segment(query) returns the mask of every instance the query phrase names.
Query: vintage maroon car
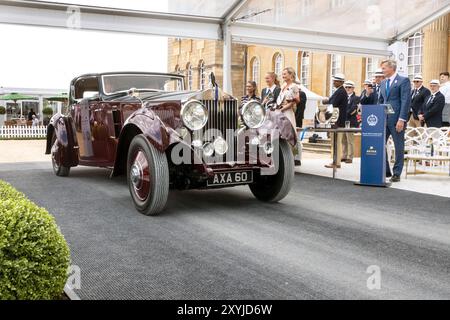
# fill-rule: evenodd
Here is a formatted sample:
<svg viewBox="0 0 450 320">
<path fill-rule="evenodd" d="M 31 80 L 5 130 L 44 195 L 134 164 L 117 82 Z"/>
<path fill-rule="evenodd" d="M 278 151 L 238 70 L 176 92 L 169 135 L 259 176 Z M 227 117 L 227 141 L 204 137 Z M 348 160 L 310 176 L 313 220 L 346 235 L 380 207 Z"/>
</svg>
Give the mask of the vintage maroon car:
<svg viewBox="0 0 450 320">
<path fill-rule="evenodd" d="M 147 215 L 157 214 L 164 209 L 170 189 L 187 189 L 220 188 L 247 184 L 256 198 L 268 202 L 276 202 L 284 198 L 290 191 L 294 176 L 294 162 L 292 148 L 296 143 L 296 135 L 288 119 L 279 112 L 266 111 L 264 106 L 252 100 L 240 108 L 236 99 L 220 90 L 212 77 L 210 88 L 199 91 L 184 91 L 184 78 L 177 74 L 118 72 L 116 73 L 90 74 L 80 76 L 71 81 L 69 111 L 67 115 L 57 114 L 52 118 L 48 127 L 46 153 L 51 154 L 54 173 L 59 176 L 68 176 L 71 168 L 79 165 L 111 168 L 111 176 L 126 174 L 131 196 L 137 210 Z"/>
</svg>

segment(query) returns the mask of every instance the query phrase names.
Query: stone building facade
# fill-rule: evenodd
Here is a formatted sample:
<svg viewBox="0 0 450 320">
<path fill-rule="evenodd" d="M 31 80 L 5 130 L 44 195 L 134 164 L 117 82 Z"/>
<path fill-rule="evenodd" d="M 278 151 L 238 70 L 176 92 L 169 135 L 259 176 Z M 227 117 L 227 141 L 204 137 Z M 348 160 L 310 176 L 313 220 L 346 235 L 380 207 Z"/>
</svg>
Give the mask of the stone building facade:
<svg viewBox="0 0 450 320">
<path fill-rule="evenodd" d="M 208 76 L 212 71 L 215 75 L 219 86 L 223 87 L 223 45 L 222 41 L 204 40 L 180 39 L 169 39 L 168 44 L 168 72 L 182 73 L 185 77 L 185 87 L 189 90 L 197 90 L 209 85 L 209 80 Z M 245 82 L 246 58 L 247 46 L 233 43 L 232 50 L 232 68 L 233 90 L 234 95 L 240 96 L 243 92 L 243 83 Z"/>
<path fill-rule="evenodd" d="M 335 73 L 344 73 L 348 79 L 355 82 L 359 93 L 365 79 L 370 79 L 379 65 L 381 58 L 333 54 L 318 52 L 308 52 L 297 50 L 249 45 L 234 44 L 232 49 L 233 53 L 232 62 L 232 72 L 233 94 L 238 97 L 243 95 L 246 80 L 256 80 L 260 91 L 264 86 L 264 74 L 268 71 L 274 71 L 280 73 L 284 67 L 291 66 L 297 71 L 299 80 L 312 91 L 322 96 L 329 96 L 331 89 L 331 75 Z M 422 74 L 426 84 L 432 79 L 437 79 L 440 72 L 450 70 L 450 14 L 438 19 L 418 32 L 406 39 L 408 50 L 406 54 L 407 66 L 406 72 L 411 78 L 416 74 Z M 182 73 L 190 79 L 191 89 L 199 89 L 201 85 L 202 73 L 214 71 L 219 84 L 222 84 L 223 67 L 222 62 L 222 43 L 218 41 L 169 39 L 169 45 L 168 70 Z"/>
</svg>

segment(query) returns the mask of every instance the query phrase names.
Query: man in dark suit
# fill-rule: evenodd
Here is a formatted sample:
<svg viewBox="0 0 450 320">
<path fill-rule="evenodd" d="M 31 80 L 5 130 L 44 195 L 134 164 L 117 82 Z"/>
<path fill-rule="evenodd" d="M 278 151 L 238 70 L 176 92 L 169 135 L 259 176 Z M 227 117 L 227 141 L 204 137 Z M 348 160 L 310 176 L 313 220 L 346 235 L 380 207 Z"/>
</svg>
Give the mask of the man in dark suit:
<svg viewBox="0 0 450 320">
<path fill-rule="evenodd" d="M 345 120 L 348 124 L 350 128 L 356 128 L 359 126 L 357 118 L 358 110 L 358 106 L 360 102 L 360 98 L 355 93 L 355 83 L 352 81 L 347 81 L 344 83 L 344 87 L 347 93 L 347 101 L 346 116 Z M 349 164 L 353 163 L 354 151 L 354 133 L 343 133 L 342 144 L 342 157 L 341 161 Z"/>
<path fill-rule="evenodd" d="M 297 105 L 296 113 L 295 114 L 297 127 L 300 128 L 304 127 L 303 126 L 303 123 L 304 115 L 306 107 L 307 97 L 305 92 L 301 90 L 300 86 L 299 85 L 300 93 L 299 91 L 300 97 L 300 101 Z"/>
<path fill-rule="evenodd" d="M 377 100 L 377 101 L 376 105 L 380 99 L 381 95 L 381 84 L 385 78 L 384 74 L 382 69 L 377 69 L 375 73 L 374 80 L 374 90 L 376 94 Z"/>
<path fill-rule="evenodd" d="M 428 128 L 442 128 L 442 114 L 445 104 L 445 97 L 440 91 L 440 84 L 439 80 L 432 80 L 430 83 L 431 94 L 423 106 L 422 112 L 419 116 L 420 120 L 425 122 Z"/>
<path fill-rule="evenodd" d="M 381 84 L 380 93 L 380 104 L 390 104 L 394 110 L 394 114 L 389 114 L 387 118 L 386 131 L 387 132 L 386 139 L 392 136 L 395 147 L 395 163 L 391 180 L 391 182 L 399 182 L 403 169 L 404 163 L 405 141 L 405 130 L 411 104 L 411 83 L 409 78 L 401 76 L 397 73 L 397 63 L 393 60 L 386 60 L 382 62 L 382 69 L 386 79 Z M 387 163 L 386 170 L 386 175 L 391 177 L 391 172 L 388 159 L 386 158 Z"/>
<path fill-rule="evenodd" d="M 422 108 L 428 99 L 431 94 L 430 90 L 423 86 L 423 77 L 419 75 L 416 75 L 413 80 L 414 88 L 411 93 L 411 105 L 409 121 L 408 123 L 410 127 L 415 128 L 421 127 L 422 125 L 421 121 L 419 120 L 419 116 L 422 112 Z"/>
<path fill-rule="evenodd" d="M 333 83 L 334 88 L 336 89 L 331 97 L 327 99 L 323 100 L 323 105 L 332 104 L 334 109 L 335 108 L 339 109 L 339 117 L 336 126 L 339 128 L 343 128 L 345 127 L 347 103 L 348 98 L 347 93 L 343 85 L 345 81 L 345 75 L 341 74 L 337 74 L 332 77 Z M 342 140 L 343 134 L 339 132 L 337 139 L 337 150 L 332 150 L 332 154 L 337 151 L 337 163 L 324 166 L 327 168 L 341 168 L 342 150 Z"/>
<path fill-rule="evenodd" d="M 363 105 L 374 105 L 378 104 L 378 96 L 375 90 L 374 91 L 374 86 L 372 82 L 370 80 L 366 80 L 364 83 L 364 89 L 361 93 L 360 102 Z"/>
</svg>

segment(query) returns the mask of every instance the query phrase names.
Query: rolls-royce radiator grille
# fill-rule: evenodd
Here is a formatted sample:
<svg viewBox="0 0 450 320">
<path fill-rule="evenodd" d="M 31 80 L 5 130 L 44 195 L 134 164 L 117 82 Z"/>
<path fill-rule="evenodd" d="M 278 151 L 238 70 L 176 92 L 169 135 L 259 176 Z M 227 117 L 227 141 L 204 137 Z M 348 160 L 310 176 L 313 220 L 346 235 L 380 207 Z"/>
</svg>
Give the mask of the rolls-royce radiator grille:
<svg viewBox="0 0 450 320">
<path fill-rule="evenodd" d="M 231 161 L 236 161 L 237 157 L 237 139 L 236 132 L 238 128 L 238 121 L 239 113 L 237 100 L 226 100 L 222 101 L 204 100 L 202 102 L 208 110 L 208 121 L 203 132 L 204 133 L 203 137 L 205 142 L 212 142 L 219 136 L 223 137 L 227 142 L 228 146 L 228 150 L 221 160 L 216 159 L 215 161 L 220 161 L 217 163 L 223 163 Z"/>
<path fill-rule="evenodd" d="M 224 138 L 225 138 L 227 134 L 227 130 L 231 130 L 235 132 L 238 126 L 238 111 L 237 100 L 230 100 L 220 101 L 206 100 L 202 101 L 208 110 L 208 121 L 204 129 L 205 134 L 205 141 L 211 141 L 214 129 L 219 131 Z"/>
</svg>

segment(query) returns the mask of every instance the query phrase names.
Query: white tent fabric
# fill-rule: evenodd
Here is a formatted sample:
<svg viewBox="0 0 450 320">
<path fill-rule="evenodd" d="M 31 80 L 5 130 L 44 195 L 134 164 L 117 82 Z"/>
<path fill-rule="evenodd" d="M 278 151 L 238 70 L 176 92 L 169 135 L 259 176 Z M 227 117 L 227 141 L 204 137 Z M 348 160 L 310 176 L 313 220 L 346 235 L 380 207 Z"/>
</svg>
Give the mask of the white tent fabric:
<svg viewBox="0 0 450 320">
<path fill-rule="evenodd" d="M 19 0 L 0 0 L 0 23 L 107 31 L 157 35 L 172 37 L 223 40 L 224 90 L 231 93 L 231 42 L 293 48 L 300 50 L 321 51 L 356 54 L 370 56 L 391 56 L 390 45 L 409 36 L 434 20 L 450 12 L 450 0 L 257 0 L 160 0 L 156 1 L 140 0 L 60 0 L 35 1 Z"/>
<path fill-rule="evenodd" d="M 58 10 L 73 6 L 77 6 L 82 14 L 89 13 L 94 10 L 105 15 L 114 16 L 132 16 L 138 14 L 150 14 L 154 17 L 164 17 L 174 21 L 179 20 L 183 21 L 200 22 L 207 20 L 223 27 L 234 25 L 250 30 L 265 29 L 277 29 L 285 32 L 289 31 L 291 35 L 312 34 L 318 36 L 329 35 L 343 40 L 356 39 L 377 42 L 381 41 L 387 44 L 416 30 L 439 16 L 450 12 L 450 0 L 313 0 L 168 0 L 151 1 L 145 0 L 60 0 L 32 1 L 20 0 L 16 1 L 0 0 L 0 4 L 5 15 L 14 11 L 6 12 L 7 5 L 11 11 L 13 7 L 44 8 Z M 265 32 L 267 40 L 278 40 L 269 32 Z M 19 14 L 14 17 L 20 22 L 20 14 L 26 14 L 26 11 L 15 12 Z M 224 35 L 217 34 L 214 38 L 221 39 Z M 165 35 L 165 30 L 161 27 L 160 34 Z M 79 27 L 83 28 L 83 16 Z M 199 37 L 194 32 L 191 37 Z M 84 19 L 88 23 L 88 15 Z"/>
<path fill-rule="evenodd" d="M 246 22 L 316 32 L 380 39 L 394 39 L 399 35 L 412 28 L 423 20 L 437 12 L 449 6 L 450 2 L 446 0 L 375 0 L 348 0 L 344 1 L 328 0 L 300 1 L 296 0 L 252 0 L 246 2 L 239 12 L 240 17 L 270 9 L 270 11 L 242 20 Z"/>
<path fill-rule="evenodd" d="M 304 119 L 307 120 L 311 121 L 313 120 L 319 104 L 319 103 L 325 98 L 315 93 L 304 86 L 300 85 L 301 90 L 305 93 L 307 97 L 307 101 L 304 115 Z"/>
<path fill-rule="evenodd" d="M 315 93 L 307 88 L 303 85 L 300 85 L 301 90 L 306 93 L 307 98 L 313 100 L 320 101 L 326 98 Z"/>
</svg>

